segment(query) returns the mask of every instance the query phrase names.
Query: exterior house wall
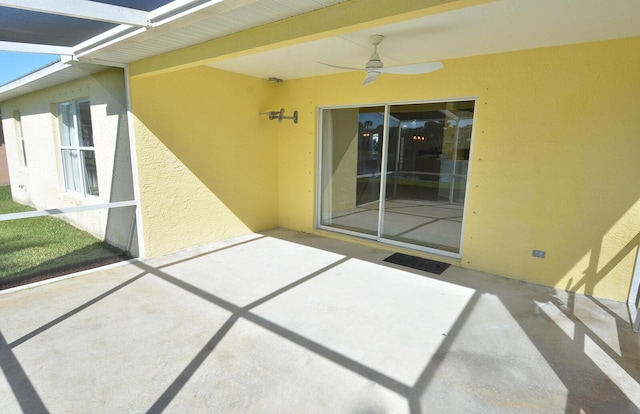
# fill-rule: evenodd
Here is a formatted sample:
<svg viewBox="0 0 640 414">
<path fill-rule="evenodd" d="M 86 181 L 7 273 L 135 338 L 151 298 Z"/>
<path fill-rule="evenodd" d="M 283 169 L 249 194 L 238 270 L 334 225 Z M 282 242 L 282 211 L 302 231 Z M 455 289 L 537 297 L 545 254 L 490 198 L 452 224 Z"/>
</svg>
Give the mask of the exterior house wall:
<svg viewBox="0 0 640 414">
<path fill-rule="evenodd" d="M 376 83 L 361 87 L 362 73 L 351 73 L 285 82 L 277 99 L 289 108 L 299 110 L 301 114 L 299 128 L 280 129 L 278 137 L 278 166 L 279 222 L 281 226 L 307 231 L 314 231 L 315 184 L 317 143 L 315 137 L 318 107 L 389 102 L 477 97 L 466 221 L 464 228 L 461 266 L 596 296 L 622 300 L 627 298 L 640 238 L 640 188 L 634 183 L 640 172 L 637 156 L 640 152 L 640 122 L 635 101 L 640 94 L 640 54 L 631 52 L 640 49 L 640 38 L 626 39 L 491 55 L 445 61 L 444 69 L 428 74 L 409 77 L 383 75 Z M 546 250 L 546 259 L 532 257 L 532 249 Z M 285 144 L 293 141 L 299 143 L 295 147 Z"/>
<path fill-rule="evenodd" d="M 2 103 L 3 124 L 11 178 L 11 190 L 14 201 L 31 205 L 37 209 L 63 208 L 130 200 L 134 197 L 128 136 L 126 102 L 123 69 L 110 69 L 85 78 L 32 93 Z M 91 108 L 91 116 L 99 189 L 99 196 L 84 196 L 66 191 L 61 159 L 59 124 L 56 103 L 89 97 Z M 115 246 L 137 254 L 137 246 L 135 232 L 134 207 L 89 211 L 58 216 L 106 241 Z M 20 137 L 17 130 L 18 123 L 14 117 L 15 111 L 19 111 L 27 157 L 27 166 L 22 166 Z"/>
<path fill-rule="evenodd" d="M 10 181 L 6 152 L 6 148 L 4 136 L 3 131 L 2 124 L 0 121 L 0 185 L 9 185 Z"/>
<path fill-rule="evenodd" d="M 363 88 L 361 72 L 286 81 L 282 85 L 203 67 L 149 75 L 139 73 L 132 80 L 144 222 L 148 252 L 151 256 L 276 225 L 313 233 L 316 221 L 318 154 L 318 107 L 477 97 L 462 255 L 459 261 L 443 259 L 473 269 L 616 300 L 626 300 L 640 237 L 640 189 L 633 180 L 639 176 L 640 123 L 634 102 L 640 94 L 640 54 L 640 37 L 449 60 L 441 71 L 410 77 L 384 75 L 376 82 Z M 282 108 L 299 111 L 299 122 L 270 123 L 257 112 Z M 548 252 L 545 259 L 531 257 L 533 248 Z"/>
<path fill-rule="evenodd" d="M 157 256 L 189 247 L 277 226 L 277 197 L 276 124 L 258 113 L 274 109 L 264 103 L 274 87 L 268 81 L 221 71 L 206 66 L 154 76 L 133 79 L 131 85 L 133 111 L 135 115 L 135 130 L 138 159 L 140 196 L 146 256 Z"/>
</svg>

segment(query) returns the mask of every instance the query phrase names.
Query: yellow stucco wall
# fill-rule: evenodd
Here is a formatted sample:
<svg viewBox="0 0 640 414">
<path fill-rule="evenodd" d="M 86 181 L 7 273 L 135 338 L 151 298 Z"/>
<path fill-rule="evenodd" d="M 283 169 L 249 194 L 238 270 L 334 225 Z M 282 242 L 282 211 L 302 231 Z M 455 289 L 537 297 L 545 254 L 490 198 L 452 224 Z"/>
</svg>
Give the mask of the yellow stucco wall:
<svg viewBox="0 0 640 414">
<path fill-rule="evenodd" d="M 640 38 L 618 40 L 475 57 L 445 61 L 445 69 L 429 74 L 409 77 L 385 75 L 371 85 L 361 87 L 362 73 L 350 73 L 288 81 L 278 84 L 204 67 L 133 78 L 132 84 L 147 255 L 155 255 L 206 242 L 278 225 L 307 232 L 315 230 L 318 107 L 328 106 L 477 97 L 476 116 L 461 266 L 616 300 L 626 300 L 640 237 L 640 188 L 634 182 L 640 174 L 640 117 L 636 117 L 636 100 L 640 93 L 640 53 Z M 297 109 L 300 123 L 268 121 L 257 112 L 282 108 L 289 114 Z M 546 250 L 546 259 L 532 258 L 532 249 Z"/>
<path fill-rule="evenodd" d="M 259 112 L 271 109 L 262 105 L 271 85 L 267 81 L 229 73 L 206 67 L 199 67 L 157 76 L 133 79 L 131 85 L 138 163 L 141 207 L 146 256 L 156 256 L 197 245 L 277 226 L 276 139 L 274 125 L 264 116 L 259 116 Z"/>
<path fill-rule="evenodd" d="M 281 225 L 310 232 L 314 228 L 316 140 L 310 137 L 316 129 L 317 107 L 333 105 L 477 97 L 477 104 L 466 227 L 464 232 L 462 266 L 537 283 L 619 300 L 626 300 L 640 237 L 640 188 L 634 183 L 640 175 L 640 122 L 635 101 L 640 94 L 640 53 L 640 38 L 619 40 L 476 57 L 446 61 L 444 70 L 416 77 L 382 76 L 377 83 L 361 87 L 362 74 L 354 73 L 285 82 L 277 97 L 284 106 L 301 112 L 301 125 L 278 130 L 278 173 L 279 221 Z M 532 257 L 532 249 L 546 250 L 547 258 L 541 259 Z"/>
</svg>

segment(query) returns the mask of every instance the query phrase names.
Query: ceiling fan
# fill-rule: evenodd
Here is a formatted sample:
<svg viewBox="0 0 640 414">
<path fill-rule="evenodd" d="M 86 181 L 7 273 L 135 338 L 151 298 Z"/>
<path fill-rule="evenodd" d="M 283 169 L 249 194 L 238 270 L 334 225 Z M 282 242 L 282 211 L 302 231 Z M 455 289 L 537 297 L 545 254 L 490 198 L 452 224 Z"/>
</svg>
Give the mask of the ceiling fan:
<svg viewBox="0 0 640 414">
<path fill-rule="evenodd" d="M 384 40 L 384 35 L 372 35 L 368 38 L 374 49 L 372 55 L 364 68 L 356 68 L 339 66 L 318 62 L 324 65 L 340 69 L 349 70 L 363 70 L 367 73 L 363 85 L 374 82 L 380 74 L 386 73 L 390 74 L 409 75 L 422 74 L 434 71 L 443 68 L 442 62 L 433 62 L 403 65 L 385 68 L 377 52 L 377 47 Z"/>
</svg>

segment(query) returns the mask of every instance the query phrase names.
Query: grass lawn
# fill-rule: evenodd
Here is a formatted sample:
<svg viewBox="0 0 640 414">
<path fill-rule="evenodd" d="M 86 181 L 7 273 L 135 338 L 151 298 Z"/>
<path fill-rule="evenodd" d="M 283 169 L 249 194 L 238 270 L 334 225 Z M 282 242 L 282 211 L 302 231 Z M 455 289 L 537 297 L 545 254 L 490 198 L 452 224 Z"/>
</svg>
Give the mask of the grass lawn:
<svg viewBox="0 0 640 414">
<path fill-rule="evenodd" d="M 90 234 L 75 227 L 60 219 L 50 216 L 4 221 L 0 221 L 0 289 L 11 287 L 30 282 L 40 280 L 129 258 L 126 253 L 99 240 Z M 9 186 L 0 186 L 0 214 L 30 211 L 35 209 L 12 201 Z"/>
</svg>

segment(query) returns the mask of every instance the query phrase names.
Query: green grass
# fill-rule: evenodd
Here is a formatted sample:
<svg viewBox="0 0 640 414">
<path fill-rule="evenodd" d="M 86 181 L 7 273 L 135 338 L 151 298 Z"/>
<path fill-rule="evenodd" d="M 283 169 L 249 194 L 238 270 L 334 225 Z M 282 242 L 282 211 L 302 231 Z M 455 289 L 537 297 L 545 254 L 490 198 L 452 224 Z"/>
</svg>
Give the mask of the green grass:
<svg viewBox="0 0 640 414">
<path fill-rule="evenodd" d="M 125 253 L 97 239 L 90 234 L 77 228 L 58 218 L 50 216 L 4 221 L 0 221 L 0 288 L 5 288 L 25 283 L 32 280 L 38 280 L 120 260 L 127 257 Z M 0 185 L 0 214 L 30 211 L 35 209 L 12 201 L 10 187 Z"/>
</svg>

